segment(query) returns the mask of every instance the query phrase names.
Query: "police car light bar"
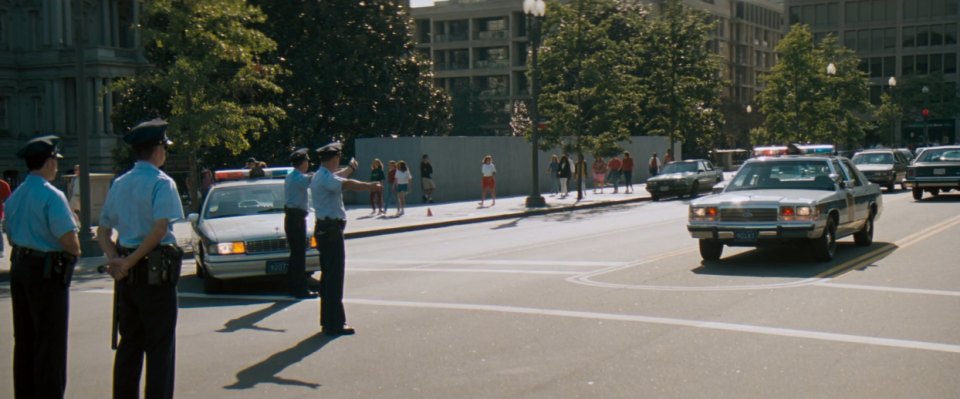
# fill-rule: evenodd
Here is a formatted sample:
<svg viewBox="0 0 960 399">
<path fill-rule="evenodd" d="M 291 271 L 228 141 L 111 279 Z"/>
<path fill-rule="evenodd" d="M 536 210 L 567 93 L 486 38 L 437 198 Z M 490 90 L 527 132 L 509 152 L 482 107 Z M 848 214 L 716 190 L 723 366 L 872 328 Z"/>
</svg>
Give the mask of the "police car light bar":
<svg viewBox="0 0 960 399">
<path fill-rule="evenodd" d="M 219 170 L 214 173 L 214 177 L 216 181 L 222 181 L 237 180 L 250 179 L 250 170 L 246 169 L 232 169 L 228 170 Z M 263 169 L 264 173 L 264 176 L 258 178 L 282 178 L 291 173 L 294 168 L 292 167 L 275 167 L 273 168 L 267 168 Z"/>
</svg>

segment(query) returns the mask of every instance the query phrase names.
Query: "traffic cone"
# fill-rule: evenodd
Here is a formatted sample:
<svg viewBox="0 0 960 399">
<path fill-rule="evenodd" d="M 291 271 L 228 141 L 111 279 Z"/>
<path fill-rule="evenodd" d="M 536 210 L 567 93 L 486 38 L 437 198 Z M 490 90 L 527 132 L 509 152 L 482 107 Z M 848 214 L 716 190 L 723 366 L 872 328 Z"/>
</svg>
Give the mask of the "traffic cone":
<svg viewBox="0 0 960 399">
<path fill-rule="evenodd" d="M 427 215 L 428 217 L 432 217 L 433 216 L 432 212 L 430 208 L 428 208 Z"/>
</svg>

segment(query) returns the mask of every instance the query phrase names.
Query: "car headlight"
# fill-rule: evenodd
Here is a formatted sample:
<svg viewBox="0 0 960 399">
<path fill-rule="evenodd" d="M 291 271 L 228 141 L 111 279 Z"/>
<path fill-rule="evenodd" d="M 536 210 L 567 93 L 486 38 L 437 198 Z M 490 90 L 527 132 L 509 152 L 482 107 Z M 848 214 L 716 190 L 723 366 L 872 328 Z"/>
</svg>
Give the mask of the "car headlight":
<svg viewBox="0 0 960 399">
<path fill-rule="evenodd" d="M 779 217 L 781 221 L 808 221 L 815 220 L 817 216 L 816 208 L 809 206 L 781 206 L 779 210 Z"/>
<path fill-rule="evenodd" d="M 718 209 L 715 207 L 691 207 L 690 210 L 690 217 L 689 215 L 691 221 L 713 221 L 717 220 L 718 216 Z"/>
<path fill-rule="evenodd" d="M 226 242 L 224 243 L 217 243 L 211 247 L 216 250 L 211 252 L 222 255 L 241 254 L 246 252 L 245 246 L 245 242 Z"/>
</svg>

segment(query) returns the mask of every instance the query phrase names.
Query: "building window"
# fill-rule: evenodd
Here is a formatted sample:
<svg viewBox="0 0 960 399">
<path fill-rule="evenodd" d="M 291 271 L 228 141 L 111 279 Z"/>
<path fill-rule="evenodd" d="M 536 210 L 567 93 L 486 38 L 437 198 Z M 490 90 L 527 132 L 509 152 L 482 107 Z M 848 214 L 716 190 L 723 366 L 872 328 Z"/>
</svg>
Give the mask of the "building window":
<svg viewBox="0 0 960 399">
<path fill-rule="evenodd" d="M 942 62 L 943 54 L 931 54 L 929 62 L 930 66 L 929 70 L 930 74 L 934 74 L 942 71 Z"/>
<path fill-rule="evenodd" d="M 915 37 L 916 35 L 916 27 L 903 27 L 903 40 L 902 47 L 907 48 L 914 47 L 916 43 Z"/>
<path fill-rule="evenodd" d="M 858 22 L 857 17 L 858 13 L 857 12 L 858 9 L 856 1 L 849 1 L 845 3 L 845 18 L 844 20 L 845 24 L 850 24 Z"/>
<path fill-rule="evenodd" d="M 917 28 L 916 45 L 919 47 L 925 47 L 929 45 L 928 27 L 922 26 Z"/>
<path fill-rule="evenodd" d="M 891 77 L 896 75 L 896 58 L 892 56 L 887 57 L 883 57 L 883 72 L 882 77 L 891 76 Z"/>
<path fill-rule="evenodd" d="M 957 24 L 946 24 L 944 31 L 944 45 L 950 45 L 957 44 L 957 39 L 956 35 L 957 29 Z"/>
<path fill-rule="evenodd" d="M 886 50 L 892 50 L 896 48 L 896 28 L 889 28 L 884 30 L 884 37 L 883 48 Z"/>
<path fill-rule="evenodd" d="M 905 76 L 914 75 L 914 56 L 902 56 L 902 75 Z"/>
<path fill-rule="evenodd" d="M 957 53 L 949 53 L 944 55 L 944 74 L 952 75 L 957 73 Z"/>
<path fill-rule="evenodd" d="M 929 64 L 928 55 L 923 54 L 915 56 L 915 72 L 919 75 L 925 75 L 929 73 Z"/>
</svg>

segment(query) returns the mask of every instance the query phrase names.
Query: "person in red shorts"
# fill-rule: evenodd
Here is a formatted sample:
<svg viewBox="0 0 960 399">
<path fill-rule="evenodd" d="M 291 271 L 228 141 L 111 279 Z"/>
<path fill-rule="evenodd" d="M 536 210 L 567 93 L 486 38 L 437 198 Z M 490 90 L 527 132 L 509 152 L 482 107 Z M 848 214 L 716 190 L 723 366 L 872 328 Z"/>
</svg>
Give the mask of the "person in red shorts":
<svg viewBox="0 0 960 399">
<path fill-rule="evenodd" d="M 481 168 L 482 178 L 482 192 L 481 196 L 480 207 L 483 207 L 487 193 L 489 192 L 491 196 L 491 206 L 495 206 L 496 194 L 496 184 L 495 180 L 496 170 L 495 165 L 493 164 L 491 155 L 485 155 Z"/>
</svg>

